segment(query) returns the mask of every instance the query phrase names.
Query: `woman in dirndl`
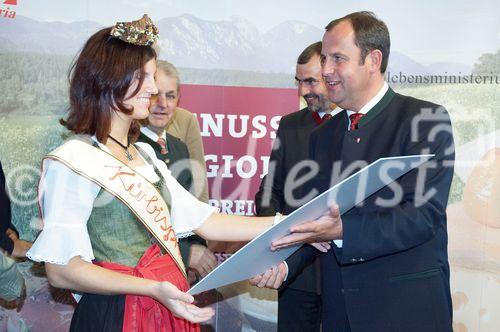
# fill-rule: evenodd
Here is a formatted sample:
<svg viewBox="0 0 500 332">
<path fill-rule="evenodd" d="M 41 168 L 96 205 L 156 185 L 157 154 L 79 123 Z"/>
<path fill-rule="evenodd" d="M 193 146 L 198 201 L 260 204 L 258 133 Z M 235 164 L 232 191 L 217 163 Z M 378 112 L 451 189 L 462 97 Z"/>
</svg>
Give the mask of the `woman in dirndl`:
<svg viewBox="0 0 500 332">
<path fill-rule="evenodd" d="M 71 69 L 69 95 L 70 107 L 67 116 L 60 122 L 75 135 L 45 157 L 42 162 L 42 175 L 39 186 L 39 205 L 44 227 L 27 256 L 36 261 L 45 262 L 48 279 L 53 286 L 72 290 L 79 300 L 71 322 L 71 331 L 198 331 L 200 322 L 208 321 L 213 315 L 212 308 L 200 308 L 192 304 L 194 298 L 185 292 L 189 289 L 176 238 L 197 234 L 209 240 L 248 241 L 273 224 L 274 217 L 258 218 L 222 215 L 213 207 L 199 201 L 177 183 L 164 163 L 157 159 L 152 148 L 145 143 L 134 143 L 139 131 L 138 121 L 148 117 L 150 97 L 157 93 L 154 77 L 156 69 L 156 54 L 153 45 L 158 36 L 158 30 L 146 15 L 140 20 L 131 22 L 119 22 L 115 26 L 103 29 L 91 36 L 80 52 Z"/>
</svg>

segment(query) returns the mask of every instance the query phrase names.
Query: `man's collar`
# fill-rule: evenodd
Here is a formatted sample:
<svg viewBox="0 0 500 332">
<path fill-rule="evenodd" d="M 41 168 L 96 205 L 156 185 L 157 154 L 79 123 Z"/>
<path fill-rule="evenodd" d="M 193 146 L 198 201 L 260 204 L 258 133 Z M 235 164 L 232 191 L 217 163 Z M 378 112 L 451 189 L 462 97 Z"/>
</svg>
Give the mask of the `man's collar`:
<svg viewBox="0 0 500 332">
<path fill-rule="evenodd" d="M 389 88 L 388 84 L 384 81 L 382 88 L 379 91 L 368 103 L 363 106 L 358 113 L 364 114 L 365 115 L 382 99 L 388 90 Z M 355 112 L 348 110 L 347 111 L 347 115 L 349 116 Z"/>
<path fill-rule="evenodd" d="M 155 142 L 157 142 L 160 137 L 161 137 L 166 140 L 166 134 L 165 129 L 163 132 L 160 136 L 153 131 L 147 127 L 141 127 L 141 129 L 140 129 L 142 133 Z"/>
<path fill-rule="evenodd" d="M 331 113 L 332 117 L 341 112 L 343 109 L 337 106 L 329 113 L 330 115 Z M 325 114 L 326 112 L 324 111 L 319 111 L 317 112 L 321 119 Z"/>
</svg>

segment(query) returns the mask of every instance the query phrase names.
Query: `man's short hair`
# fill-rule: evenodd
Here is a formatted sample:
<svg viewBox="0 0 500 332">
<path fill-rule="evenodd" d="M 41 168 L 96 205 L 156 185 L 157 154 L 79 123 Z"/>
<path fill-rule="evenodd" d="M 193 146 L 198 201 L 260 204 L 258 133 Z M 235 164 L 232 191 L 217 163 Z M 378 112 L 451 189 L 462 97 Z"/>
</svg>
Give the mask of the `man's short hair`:
<svg viewBox="0 0 500 332">
<path fill-rule="evenodd" d="M 180 78 L 179 73 L 174 65 L 167 61 L 163 60 L 159 60 L 158 62 L 157 60 L 157 69 L 159 69 L 163 71 L 167 77 L 174 78 L 176 79 L 177 85 L 177 91 L 179 91 L 180 83 Z"/>
<path fill-rule="evenodd" d="M 322 43 L 321 41 L 309 45 L 306 49 L 305 48 L 299 56 L 297 60 L 297 64 L 301 64 L 300 65 L 308 63 L 311 59 L 312 57 L 316 55 L 320 56 L 321 55 Z"/>
<path fill-rule="evenodd" d="M 360 65 L 364 64 L 365 58 L 372 50 L 377 49 L 382 52 L 382 60 L 380 70 L 384 74 L 387 68 L 390 50 L 390 37 L 388 29 L 386 25 L 382 20 L 378 19 L 373 12 L 365 11 L 360 11 L 349 14 L 341 18 L 332 21 L 325 27 L 326 31 L 330 31 L 332 29 L 338 24 L 344 21 L 349 21 L 353 28 L 355 35 L 355 44 L 361 50 L 360 59 Z"/>
</svg>

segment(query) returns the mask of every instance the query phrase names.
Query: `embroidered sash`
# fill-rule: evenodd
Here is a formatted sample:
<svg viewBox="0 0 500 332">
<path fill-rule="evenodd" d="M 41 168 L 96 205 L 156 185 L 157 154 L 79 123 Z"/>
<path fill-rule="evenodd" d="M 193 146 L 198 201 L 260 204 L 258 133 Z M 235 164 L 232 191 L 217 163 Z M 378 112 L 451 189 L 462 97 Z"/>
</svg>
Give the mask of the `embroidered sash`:
<svg viewBox="0 0 500 332">
<path fill-rule="evenodd" d="M 174 230 L 170 222 L 170 216 L 169 209 L 161 194 L 156 187 L 141 175 L 108 153 L 79 139 L 74 139 L 67 142 L 50 153 L 45 158 L 57 160 L 61 162 L 78 174 L 95 183 L 124 203 L 130 210 L 155 238 L 158 242 L 174 260 L 181 271 L 185 275 L 185 269 Z"/>
</svg>

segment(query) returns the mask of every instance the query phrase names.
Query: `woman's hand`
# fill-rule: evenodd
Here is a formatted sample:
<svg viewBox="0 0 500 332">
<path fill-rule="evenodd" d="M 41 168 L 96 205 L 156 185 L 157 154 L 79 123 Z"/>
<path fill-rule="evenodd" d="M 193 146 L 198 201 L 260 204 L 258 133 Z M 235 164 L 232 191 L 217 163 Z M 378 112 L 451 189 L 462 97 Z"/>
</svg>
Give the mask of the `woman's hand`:
<svg viewBox="0 0 500 332">
<path fill-rule="evenodd" d="M 214 311 L 211 307 L 200 308 L 192 304 L 194 298 L 189 294 L 181 291 L 169 282 L 160 282 L 156 285 L 155 292 L 155 299 L 162 303 L 166 307 L 176 316 L 187 320 L 194 323 L 199 323 L 207 321 L 214 315 Z"/>
<path fill-rule="evenodd" d="M 183 318 L 194 323 L 199 323 L 209 320 L 214 314 L 213 308 L 200 308 L 192 304 L 194 298 L 189 294 L 181 291 L 171 283 L 167 282 L 161 282 L 149 279 L 139 278 L 103 268 L 84 261 L 79 257 L 73 257 L 67 265 L 63 265 L 48 263 L 45 265 L 49 282 L 55 287 L 75 290 L 81 292 L 109 295 L 122 294 L 131 294 L 150 297 L 156 300 L 162 304 L 176 316 Z"/>
</svg>

